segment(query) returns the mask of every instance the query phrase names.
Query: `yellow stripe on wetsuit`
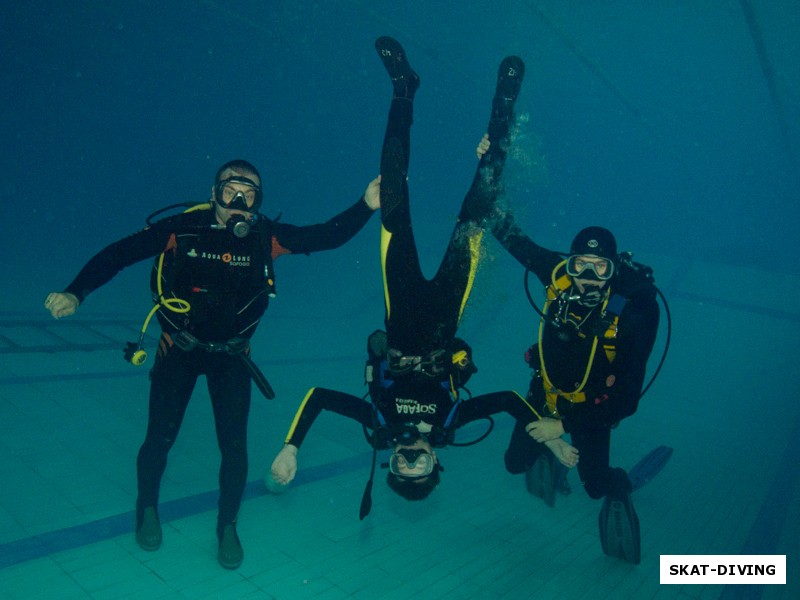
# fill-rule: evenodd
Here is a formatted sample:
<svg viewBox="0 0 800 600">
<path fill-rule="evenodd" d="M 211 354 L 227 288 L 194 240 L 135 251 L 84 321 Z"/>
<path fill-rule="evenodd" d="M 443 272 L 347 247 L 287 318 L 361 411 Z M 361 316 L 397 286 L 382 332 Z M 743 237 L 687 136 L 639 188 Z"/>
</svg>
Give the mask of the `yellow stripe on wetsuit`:
<svg viewBox="0 0 800 600">
<path fill-rule="evenodd" d="M 298 423 L 303 412 L 309 399 L 316 389 L 317 388 L 313 387 L 308 392 L 302 402 L 294 418 L 287 435 L 285 441 L 287 445 L 289 443 L 293 436 Z"/>
<path fill-rule="evenodd" d="M 541 420 L 542 418 L 541 416 L 525 398 L 515 391 L 513 391 L 514 394 L 530 409 L 532 413 L 536 416 L 537 420 Z"/>
<path fill-rule="evenodd" d="M 390 302 L 387 279 L 386 272 L 386 259 L 392 235 L 382 223 L 381 230 L 380 250 L 381 256 L 381 264 L 385 299 L 386 313 L 387 322 L 390 315 Z"/>
<path fill-rule="evenodd" d="M 474 281 L 476 274 L 481 252 L 481 245 L 484 232 L 482 229 L 476 227 L 474 232 L 468 234 L 470 253 L 470 266 L 467 284 L 461 304 L 458 317 L 459 323 L 473 286 Z"/>
<path fill-rule="evenodd" d="M 473 233 L 467 233 L 468 237 L 470 254 L 470 267 L 466 286 L 459 310 L 458 321 L 460 320 L 473 286 L 481 254 L 481 246 L 484 230 L 476 227 Z M 381 229 L 381 263 L 383 279 L 386 314 L 387 321 L 390 318 L 391 308 L 386 269 L 386 263 L 388 251 L 392 238 L 392 234 L 382 224 Z"/>
</svg>

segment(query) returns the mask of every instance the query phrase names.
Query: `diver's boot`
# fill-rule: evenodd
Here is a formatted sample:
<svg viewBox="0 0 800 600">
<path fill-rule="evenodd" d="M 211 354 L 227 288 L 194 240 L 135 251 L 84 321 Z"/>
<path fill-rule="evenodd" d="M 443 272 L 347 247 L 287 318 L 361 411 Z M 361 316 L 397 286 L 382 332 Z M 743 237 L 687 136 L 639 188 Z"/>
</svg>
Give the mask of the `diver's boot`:
<svg viewBox="0 0 800 600">
<path fill-rule="evenodd" d="M 533 466 L 526 473 L 526 486 L 530 494 L 542 499 L 550 507 L 554 507 L 555 503 L 555 498 L 557 478 L 557 471 L 555 465 L 555 457 L 548 451 L 540 454 Z"/>
<path fill-rule="evenodd" d="M 492 143 L 500 143 L 502 139 L 507 137 L 510 124 L 514 118 L 514 104 L 519 94 L 525 71 L 525 65 L 521 58 L 514 56 L 510 56 L 503 59 L 499 67 L 496 89 L 492 105 L 492 113 L 489 125 L 489 136 Z"/>
<path fill-rule="evenodd" d="M 162 541 L 162 530 L 155 507 L 145 507 L 137 517 L 136 540 L 141 548 L 147 551 L 154 551 L 160 548 Z"/>
<path fill-rule="evenodd" d="M 394 98 L 403 98 L 412 100 L 420 84 L 420 78 L 413 70 L 407 60 L 406 54 L 399 42 L 389 36 L 384 36 L 377 39 L 375 43 L 375 48 L 385 67 L 392 81 L 394 89 Z"/>
<path fill-rule="evenodd" d="M 234 570 L 240 567 L 243 560 L 243 550 L 235 528 L 235 523 L 231 523 L 224 525 L 218 524 L 217 533 L 219 542 L 218 555 L 218 561 L 224 568 Z"/>
<path fill-rule="evenodd" d="M 606 555 L 621 559 L 633 564 L 639 564 L 641 558 L 639 521 L 632 502 L 629 482 L 626 489 L 615 491 L 607 495 L 599 515 L 599 529 L 602 549 Z"/>
</svg>

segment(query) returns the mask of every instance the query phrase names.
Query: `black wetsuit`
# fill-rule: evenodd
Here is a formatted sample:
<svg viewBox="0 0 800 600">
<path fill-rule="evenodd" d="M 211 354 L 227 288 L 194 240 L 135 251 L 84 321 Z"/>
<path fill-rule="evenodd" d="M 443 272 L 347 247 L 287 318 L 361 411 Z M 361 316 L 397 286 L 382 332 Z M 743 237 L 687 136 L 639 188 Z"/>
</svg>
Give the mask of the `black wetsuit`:
<svg viewBox="0 0 800 600">
<path fill-rule="evenodd" d="M 659 310 L 652 284 L 627 280 L 614 276 L 607 285 L 611 295 L 618 294 L 628 299 L 619 315 L 616 339 L 608 344 L 615 347 L 613 353 L 606 352 L 601 338 L 584 389 L 586 401 L 573 403 L 560 395 L 558 399 L 557 410 L 565 431 L 570 434 L 572 443 L 580 452 L 578 471 L 588 494 L 593 498 L 601 498 L 611 492 L 628 488 L 627 477 L 624 469 L 613 469 L 609 467 L 610 431 L 620 420 L 633 414 L 637 409 L 646 371 L 646 365 L 656 337 L 659 321 Z M 542 343 L 532 349 L 531 365 L 536 371 L 529 388 L 528 400 L 544 416 L 551 416 L 545 401 L 545 388 L 540 370 L 539 352 L 543 353 L 546 371 L 553 386 L 567 392 L 577 389 L 586 375 L 594 336 L 590 333 L 584 337 L 567 334 L 548 323 L 542 331 Z M 493 225 L 493 233 L 509 252 L 546 286 L 550 286 L 554 269 L 563 260 L 560 255 L 537 245 L 514 224 L 512 216 L 508 215 Z M 506 453 L 506 467 L 512 473 L 522 473 L 532 466 L 545 447 L 535 442 L 521 427 L 516 427 Z M 571 302 L 569 306 L 570 319 L 579 325 L 582 332 L 592 332 L 600 317 L 600 306 L 593 309 Z M 550 317 L 557 308 L 553 302 L 549 308 Z"/>
<path fill-rule="evenodd" d="M 65 291 L 74 294 L 81 302 L 92 291 L 109 281 L 123 268 L 145 259 L 164 254 L 164 263 L 160 272 L 154 265 L 153 288 L 160 274 L 164 296 L 182 298 L 190 303 L 191 311 L 183 316 L 161 308 L 159 316 L 163 331 L 151 376 L 148 430 L 137 460 L 138 484 L 137 512 L 139 520 L 144 507 L 157 506 L 160 482 L 166 466 L 168 452 L 175 441 L 198 376 L 205 375 L 213 408 L 218 442 L 221 452 L 219 526 L 235 522 L 247 476 L 247 424 L 251 395 L 251 376 L 240 357 L 224 352 L 212 352 L 200 347 L 185 351 L 174 344 L 175 333 L 182 331 L 190 333 L 202 344 L 222 345 L 235 337 L 245 340 L 244 351 L 249 352 L 247 341 L 253 335 L 275 289 L 273 262 L 277 256 L 287 253 L 304 254 L 338 247 L 353 237 L 364 225 L 372 213 L 362 198 L 350 208 L 323 224 L 301 227 L 260 219 L 245 238 L 239 238 L 224 230 L 214 230 L 215 213 L 213 209 L 185 213 L 162 220 L 150 227 L 110 245 L 91 259 Z"/>
<path fill-rule="evenodd" d="M 381 244 L 386 306 L 385 322 L 389 347 L 405 356 L 425 357 L 438 350 L 445 350 L 445 367 L 449 365 L 457 327 L 475 275 L 483 229 L 483 220 L 492 212 L 505 157 L 510 123 L 513 119 L 509 106 L 494 108 L 489 130 L 494 139 L 501 140 L 481 159 L 472 185 L 464 200 L 458 220 L 441 264 L 432 280 L 425 279 L 421 271 L 411 223 L 407 178 L 413 103 L 409 98 L 394 98 L 391 105 L 383 149 L 381 169 L 382 240 Z M 320 411 L 329 410 L 350 418 L 373 430 L 385 425 L 390 428 L 405 424 L 418 425 L 422 422 L 436 429 L 443 428 L 455 405 L 448 373 L 447 369 L 440 376 L 434 377 L 418 372 L 401 375 L 393 374 L 391 386 L 371 386 L 372 402 L 352 395 L 322 388 L 313 388 L 304 400 L 285 441 L 299 447 Z M 448 429 L 452 431 L 469 422 L 500 412 L 508 412 L 522 425 L 539 418 L 530 406 L 516 392 L 508 391 L 482 395 L 459 403 Z"/>
</svg>

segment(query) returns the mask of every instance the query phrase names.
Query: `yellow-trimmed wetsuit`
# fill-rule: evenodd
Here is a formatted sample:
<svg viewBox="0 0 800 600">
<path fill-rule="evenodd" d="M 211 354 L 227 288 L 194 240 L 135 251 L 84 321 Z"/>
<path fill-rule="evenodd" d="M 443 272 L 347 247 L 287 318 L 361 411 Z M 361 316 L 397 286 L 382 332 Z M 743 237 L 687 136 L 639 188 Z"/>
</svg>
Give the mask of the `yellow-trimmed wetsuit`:
<svg viewBox="0 0 800 600">
<path fill-rule="evenodd" d="M 560 418 L 565 431 L 570 434 L 572 443 L 580 452 L 578 471 L 589 497 L 599 498 L 629 485 L 624 470 L 611 468 L 609 463 L 611 428 L 622 419 L 632 415 L 637 409 L 649 357 L 654 344 L 659 322 L 659 310 L 653 285 L 632 285 L 615 275 L 603 288 L 605 301 L 592 308 L 568 299 L 574 294 L 571 279 L 562 284 L 562 255 L 539 246 L 520 230 L 508 213 L 503 221 L 495 223 L 493 233 L 509 252 L 548 288 L 547 319 L 541 326 L 537 344 L 533 347 L 529 363 L 535 372 L 526 398 L 543 416 Z M 509 472 L 522 473 L 532 466 L 543 448 L 529 437 L 523 428 L 516 426 L 504 458 Z M 609 315 L 604 315 L 609 299 L 615 295 L 625 297 L 624 307 L 616 318 L 609 320 Z"/>
<path fill-rule="evenodd" d="M 509 140 L 509 128 L 513 120 L 513 99 L 498 93 L 495 97 L 489 126 L 492 148 L 481 159 L 440 266 L 432 279 L 426 279 L 422 273 L 412 228 L 407 180 L 411 124 L 413 119 L 413 100 L 408 97 L 395 97 L 391 105 L 381 159 L 381 208 L 382 224 L 380 246 L 386 313 L 385 321 L 388 347 L 407 357 L 425 357 L 442 350 L 448 352 L 444 364 L 449 365 L 458 325 L 469 297 L 478 267 L 484 222 L 493 210 Z M 390 385 L 371 386 L 372 402 L 347 394 L 323 388 L 312 388 L 301 405 L 286 438 L 287 443 L 299 446 L 321 410 L 329 410 L 358 421 L 367 428 L 424 422 L 435 427 L 444 426 L 454 404 L 453 387 L 446 370 L 436 376 L 415 371 L 400 375 L 394 372 Z M 523 425 L 539 418 L 529 403 L 512 390 L 478 396 L 461 404 L 452 423 L 454 429 L 470 421 L 500 412 L 507 412 Z"/>
</svg>

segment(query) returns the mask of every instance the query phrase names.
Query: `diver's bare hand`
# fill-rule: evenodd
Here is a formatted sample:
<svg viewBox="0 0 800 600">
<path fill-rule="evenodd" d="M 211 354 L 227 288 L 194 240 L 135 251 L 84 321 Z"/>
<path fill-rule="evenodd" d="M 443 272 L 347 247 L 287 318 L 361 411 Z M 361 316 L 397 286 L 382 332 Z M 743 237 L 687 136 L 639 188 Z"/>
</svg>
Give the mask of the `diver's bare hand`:
<svg viewBox="0 0 800 600">
<path fill-rule="evenodd" d="M 489 138 L 488 133 L 483 136 L 478 145 L 476 149 L 476 154 L 478 159 L 481 159 L 488 151 L 491 145 Z"/>
<path fill-rule="evenodd" d="M 380 175 L 368 184 L 364 194 L 364 199 L 369 208 L 373 210 L 380 208 L 380 184 L 381 178 Z"/>
<path fill-rule="evenodd" d="M 561 464 L 568 468 L 576 466 L 579 460 L 579 453 L 577 449 L 559 437 L 558 439 L 544 442 L 546 446 L 550 449 Z"/>
<path fill-rule="evenodd" d="M 541 443 L 560 438 L 565 433 L 562 422 L 556 419 L 546 417 L 531 423 L 526 426 L 526 430 L 534 440 Z"/>
<path fill-rule="evenodd" d="M 286 444 L 273 461 L 271 468 L 271 474 L 274 481 L 282 485 L 287 485 L 295 478 L 297 470 L 297 454 L 298 448 L 290 444 Z"/>
<path fill-rule="evenodd" d="M 74 314 L 80 304 L 77 297 L 73 294 L 60 292 L 54 292 L 47 295 L 44 306 L 54 318 L 59 319 Z"/>
</svg>

